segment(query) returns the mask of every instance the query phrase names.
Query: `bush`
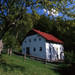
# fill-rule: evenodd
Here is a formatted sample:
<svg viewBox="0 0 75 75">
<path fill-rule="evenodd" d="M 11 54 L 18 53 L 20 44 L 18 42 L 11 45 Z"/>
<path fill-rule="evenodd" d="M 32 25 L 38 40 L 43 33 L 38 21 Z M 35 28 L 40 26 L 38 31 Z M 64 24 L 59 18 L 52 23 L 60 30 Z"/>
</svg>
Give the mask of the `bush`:
<svg viewBox="0 0 75 75">
<path fill-rule="evenodd" d="M 65 52 L 65 63 L 70 64 L 75 63 L 75 53 L 72 51 L 67 51 L 69 52 Z"/>
</svg>

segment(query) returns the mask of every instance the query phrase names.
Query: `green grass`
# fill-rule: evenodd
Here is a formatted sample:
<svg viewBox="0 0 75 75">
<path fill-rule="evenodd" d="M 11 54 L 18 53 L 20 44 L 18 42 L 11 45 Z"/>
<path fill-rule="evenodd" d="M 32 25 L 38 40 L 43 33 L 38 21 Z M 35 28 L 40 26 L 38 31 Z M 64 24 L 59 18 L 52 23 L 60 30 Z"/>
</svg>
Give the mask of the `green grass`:
<svg viewBox="0 0 75 75">
<path fill-rule="evenodd" d="M 43 64 L 39 62 L 33 61 L 28 58 L 27 58 L 25 62 L 22 57 L 15 56 L 11 55 L 13 56 L 4 55 L 6 54 L 2 55 L 3 59 L 1 60 L 3 60 L 2 63 L 0 59 L 0 75 L 60 75 L 60 74 L 51 69 L 45 67 L 45 64 Z M 52 66 L 52 65 L 51 64 L 51 66 Z"/>
</svg>

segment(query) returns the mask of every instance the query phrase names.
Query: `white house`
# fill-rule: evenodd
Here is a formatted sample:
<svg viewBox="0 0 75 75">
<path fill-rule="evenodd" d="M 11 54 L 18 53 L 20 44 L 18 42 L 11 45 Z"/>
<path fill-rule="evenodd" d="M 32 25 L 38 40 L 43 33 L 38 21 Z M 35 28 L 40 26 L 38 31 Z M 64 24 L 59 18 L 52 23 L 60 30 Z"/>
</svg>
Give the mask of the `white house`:
<svg viewBox="0 0 75 75">
<path fill-rule="evenodd" d="M 33 29 L 34 32 L 36 32 L 36 34 L 29 36 L 27 36 L 24 40 L 22 44 L 22 53 L 28 54 L 34 56 L 46 59 L 50 61 L 63 60 L 64 58 L 64 53 L 63 42 L 58 39 L 52 35 L 47 33 L 42 32 L 38 30 Z"/>
</svg>

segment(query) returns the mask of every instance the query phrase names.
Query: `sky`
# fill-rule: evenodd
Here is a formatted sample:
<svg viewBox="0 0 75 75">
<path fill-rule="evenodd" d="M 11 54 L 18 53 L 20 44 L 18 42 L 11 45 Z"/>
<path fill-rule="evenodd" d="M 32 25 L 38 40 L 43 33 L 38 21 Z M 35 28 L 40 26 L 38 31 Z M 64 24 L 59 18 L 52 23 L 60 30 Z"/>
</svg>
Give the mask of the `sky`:
<svg viewBox="0 0 75 75">
<path fill-rule="evenodd" d="M 45 14 L 43 13 L 46 12 L 46 14 L 44 15 L 49 16 L 47 15 L 51 12 L 45 9 L 42 9 L 38 8 L 36 9 L 38 14 L 41 15 Z M 62 17 L 63 15 L 61 12 L 57 12 L 57 14 L 52 13 L 57 10 L 53 9 L 52 10 L 54 11 L 50 13 L 55 17 L 59 17 L 58 16 Z M 27 13 L 32 13 L 32 11 L 30 7 L 27 7 L 28 10 Z M 67 19 L 73 19 L 71 18 L 66 15 L 63 17 Z M 74 5 L 75 5 L 75 3 L 70 5 L 66 8 L 71 7 Z M 74 1 L 75 1 L 75 0 L 72 0 Z"/>
<path fill-rule="evenodd" d="M 49 10 L 37 8 L 36 11 L 39 15 L 43 15 L 46 11 L 46 14 L 44 15 L 48 16 L 49 12 L 50 13 L 55 17 L 59 17 L 58 16 L 62 17 L 64 15 L 62 13 L 57 11 L 57 14 L 52 13 L 55 12 L 56 10 L 55 9 L 51 9 L 53 12 L 51 12 Z M 27 13 L 32 13 L 32 11 L 30 7 L 27 7 L 28 10 Z M 67 19 L 72 19 L 66 15 L 64 17 Z M 70 4 L 67 8 L 70 6 L 71 8 L 74 4 L 75 5 L 75 3 L 71 5 Z M 72 0 L 74 1 L 75 1 L 75 0 Z M 2 0 L 2 1 L 3 1 L 4 0 Z M 6 13 L 5 14 L 6 16 Z"/>
<path fill-rule="evenodd" d="M 43 9 L 37 8 L 36 10 L 39 15 L 41 15 L 45 13 L 46 13 L 47 16 L 50 12 L 45 9 Z M 27 7 L 28 10 L 27 13 L 32 13 L 32 11 L 30 7 Z M 57 16 L 59 15 L 57 11 L 57 14 L 53 14 L 54 10 L 55 11 L 57 10 L 52 9 L 53 12 L 51 12 L 52 15 Z"/>
</svg>

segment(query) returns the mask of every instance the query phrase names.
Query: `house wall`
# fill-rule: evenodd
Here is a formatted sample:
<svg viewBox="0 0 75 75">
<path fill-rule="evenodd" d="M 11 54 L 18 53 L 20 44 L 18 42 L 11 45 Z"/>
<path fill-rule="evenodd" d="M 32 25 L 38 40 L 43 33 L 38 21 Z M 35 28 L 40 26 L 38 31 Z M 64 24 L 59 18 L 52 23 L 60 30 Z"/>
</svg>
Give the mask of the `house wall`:
<svg viewBox="0 0 75 75">
<path fill-rule="evenodd" d="M 55 60 L 53 61 L 58 60 L 63 60 L 64 58 L 64 53 L 63 49 L 64 51 L 63 46 L 62 44 L 50 43 L 47 42 L 45 43 L 46 47 L 46 59 L 51 60 Z"/>
<path fill-rule="evenodd" d="M 30 49 L 30 55 L 32 55 L 38 57 L 44 58 L 50 60 L 48 61 L 53 60 L 51 61 L 59 60 L 63 60 L 64 58 L 64 53 L 63 49 L 64 51 L 63 46 L 62 44 L 52 43 L 47 42 L 45 38 L 44 38 L 38 34 L 35 35 L 29 36 L 25 38 L 22 44 L 22 53 L 26 54 L 26 48 L 29 47 Z M 42 51 L 40 51 L 40 47 L 42 47 Z M 36 51 L 34 51 L 34 48 L 36 48 Z M 35 40 L 36 38 L 36 42 Z M 40 39 L 42 40 L 39 40 Z"/>
<path fill-rule="evenodd" d="M 46 49 L 45 44 L 46 40 L 41 36 L 39 34 L 35 34 L 37 35 L 34 35 L 26 37 L 22 44 L 22 53 L 25 53 L 26 55 L 26 47 L 29 47 L 30 49 L 30 55 L 36 56 L 37 57 L 46 58 Z M 42 51 L 40 51 L 40 47 L 42 47 Z M 36 48 L 36 51 L 34 51 L 34 48 Z M 35 40 L 36 38 L 36 42 Z M 41 40 L 40 41 L 40 39 L 41 39 Z M 31 41 L 30 42 L 30 40 L 31 40 Z"/>
</svg>

